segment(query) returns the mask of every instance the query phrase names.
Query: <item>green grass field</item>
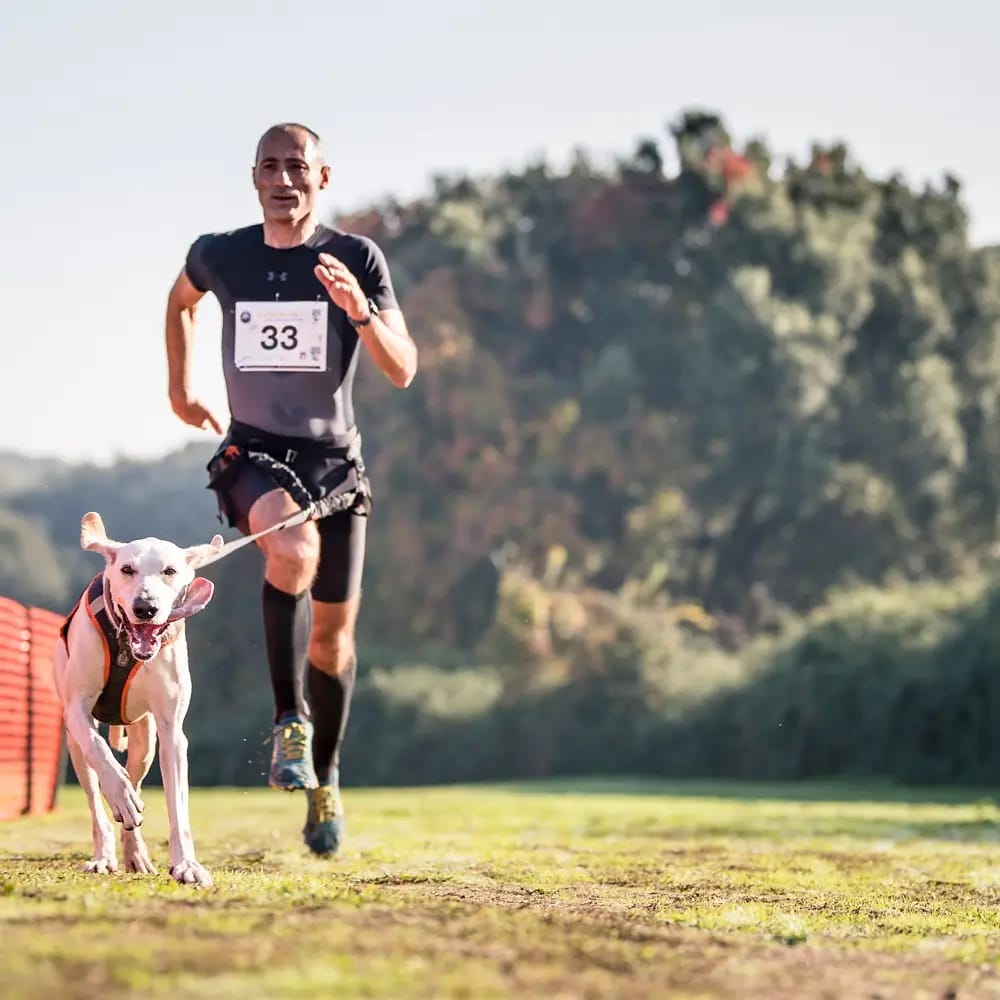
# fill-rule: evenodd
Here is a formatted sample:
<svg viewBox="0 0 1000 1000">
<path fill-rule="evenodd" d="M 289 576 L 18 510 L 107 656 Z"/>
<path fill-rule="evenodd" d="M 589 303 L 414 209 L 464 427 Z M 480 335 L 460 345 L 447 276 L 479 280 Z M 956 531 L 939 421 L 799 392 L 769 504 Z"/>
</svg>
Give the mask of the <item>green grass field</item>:
<svg viewBox="0 0 1000 1000">
<path fill-rule="evenodd" d="M 66 789 L 57 814 L 0 825 L 0 998 L 177 996 L 213 998 L 382 997 L 388 998 L 595 997 L 1000 997 L 1000 811 L 989 797 L 960 791 L 924 796 L 875 785 L 763 785 L 607 781 L 345 792 L 350 838 L 344 854 L 330 861 L 314 860 L 300 845 L 303 798 L 267 790 L 194 790 L 192 808 L 196 844 L 217 885 L 201 892 L 173 885 L 166 873 L 166 820 L 160 788 L 148 789 L 144 831 L 160 875 L 87 876 L 80 871 L 90 849 L 89 815 L 77 788 Z"/>
</svg>

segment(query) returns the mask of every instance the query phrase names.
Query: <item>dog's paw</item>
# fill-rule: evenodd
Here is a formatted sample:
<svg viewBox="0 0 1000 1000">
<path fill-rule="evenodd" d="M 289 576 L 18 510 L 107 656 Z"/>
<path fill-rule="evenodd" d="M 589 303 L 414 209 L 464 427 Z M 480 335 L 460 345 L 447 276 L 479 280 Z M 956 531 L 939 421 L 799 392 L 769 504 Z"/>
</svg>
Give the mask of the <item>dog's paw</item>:
<svg viewBox="0 0 1000 1000">
<path fill-rule="evenodd" d="M 125 849 L 123 858 L 125 871 L 135 873 L 156 875 L 157 871 L 148 854 L 145 845 L 138 845 Z"/>
<path fill-rule="evenodd" d="M 114 819 L 122 824 L 124 830 L 129 831 L 139 827 L 142 823 L 144 806 L 139 794 L 128 780 L 114 782 L 113 787 L 104 792 Z"/>
<path fill-rule="evenodd" d="M 112 857 L 98 857 L 86 862 L 83 869 L 85 873 L 92 874 L 99 874 L 104 875 L 117 873 L 118 869 L 118 864 L 116 858 Z"/>
<path fill-rule="evenodd" d="M 171 867 L 170 873 L 174 880 L 181 884 L 205 887 L 211 887 L 213 882 L 210 874 L 201 864 L 193 860 L 184 860 Z"/>
</svg>

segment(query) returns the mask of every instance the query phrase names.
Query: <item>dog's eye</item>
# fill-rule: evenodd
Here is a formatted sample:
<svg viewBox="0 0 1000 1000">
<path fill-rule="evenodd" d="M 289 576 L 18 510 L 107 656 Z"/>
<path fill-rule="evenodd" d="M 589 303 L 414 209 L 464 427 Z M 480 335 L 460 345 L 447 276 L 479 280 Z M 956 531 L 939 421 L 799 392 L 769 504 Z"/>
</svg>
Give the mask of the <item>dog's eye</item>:
<svg viewBox="0 0 1000 1000">
<path fill-rule="evenodd" d="M 127 564 L 122 566 L 120 572 L 125 576 L 131 576 L 135 575 L 136 571 L 134 567 Z"/>
<path fill-rule="evenodd" d="M 177 571 L 175 567 L 167 566 L 163 571 L 163 575 L 168 577 L 176 575 Z"/>
</svg>

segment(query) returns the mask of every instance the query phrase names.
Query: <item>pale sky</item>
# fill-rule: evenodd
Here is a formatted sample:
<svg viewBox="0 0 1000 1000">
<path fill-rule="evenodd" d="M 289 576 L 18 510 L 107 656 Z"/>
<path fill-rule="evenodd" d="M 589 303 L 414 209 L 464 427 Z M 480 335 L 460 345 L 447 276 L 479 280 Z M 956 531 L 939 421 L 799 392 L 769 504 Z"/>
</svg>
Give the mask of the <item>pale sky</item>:
<svg viewBox="0 0 1000 1000">
<path fill-rule="evenodd" d="M 845 140 L 862 166 L 879 177 L 899 169 L 913 184 L 955 173 L 962 182 L 976 243 L 1000 242 L 1000 78 L 994 49 L 1000 34 L 1000 9 L 980 2 L 840 2 L 834 5 L 726 0 L 707 5 L 630 0 L 550 0 L 281 3 L 256 0 L 184 0 L 158 5 L 113 0 L 8 2 L 0 3 L 0 121 L 7 132 L 0 161 L 0 284 L 4 349 L 0 366 L 0 448 L 76 461 L 158 456 L 188 440 L 214 439 L 180 424 L 167 406 L 162 317 L 166 294 L 195 236 L 260 221 L 249 172 L 257 135 L 276 120 L 301 120 L 322 134 L 334 173 L 325 211 L 354 210 L 389 193 L 404 197 L 424 194 L 434 173 L 488 174 L 545 156 L 558 167 L 577 146 L 599 158 L 628 153 L 640 137 L 653 136 L 669 147 L 664 125 L 687 106 L 720 111 L 738 141 L 760 134 L 776 154 L 805 157 L 812 141 Z M 194 381 L 205 398 L 226 413 L 218 353 L 219 311 L 209 296 L 201 312 Z"/>
</svg>

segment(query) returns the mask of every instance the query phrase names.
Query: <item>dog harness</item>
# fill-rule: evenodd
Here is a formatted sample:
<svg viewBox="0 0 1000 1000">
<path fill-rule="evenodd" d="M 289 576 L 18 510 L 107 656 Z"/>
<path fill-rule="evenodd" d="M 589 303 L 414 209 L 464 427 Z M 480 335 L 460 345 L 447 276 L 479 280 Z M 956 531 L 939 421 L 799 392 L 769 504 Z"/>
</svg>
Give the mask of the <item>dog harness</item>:
<svg viewBox="0 0 1000 1000">
<path fill-rule="evenodd" d="M 68 632 L 71 622 L 81 605 L 86 608 L 88 615 L 102 638 L 104 650 L 104 685 L 92 710 L 92 716 L 100 722 L 115 726 L 131 724 L 125 714 L 127 695 L 135 674 L 143 664 L 133 656 L 125 631 L 116 626 L 109 611 L 105 588 L 104 576 L 102 572 L 93 579 L 65 620 L 60 630 L 60 634 L 68 650 Z M 164 637 L 164 645 L 170 641 Z"/>
</svg>

